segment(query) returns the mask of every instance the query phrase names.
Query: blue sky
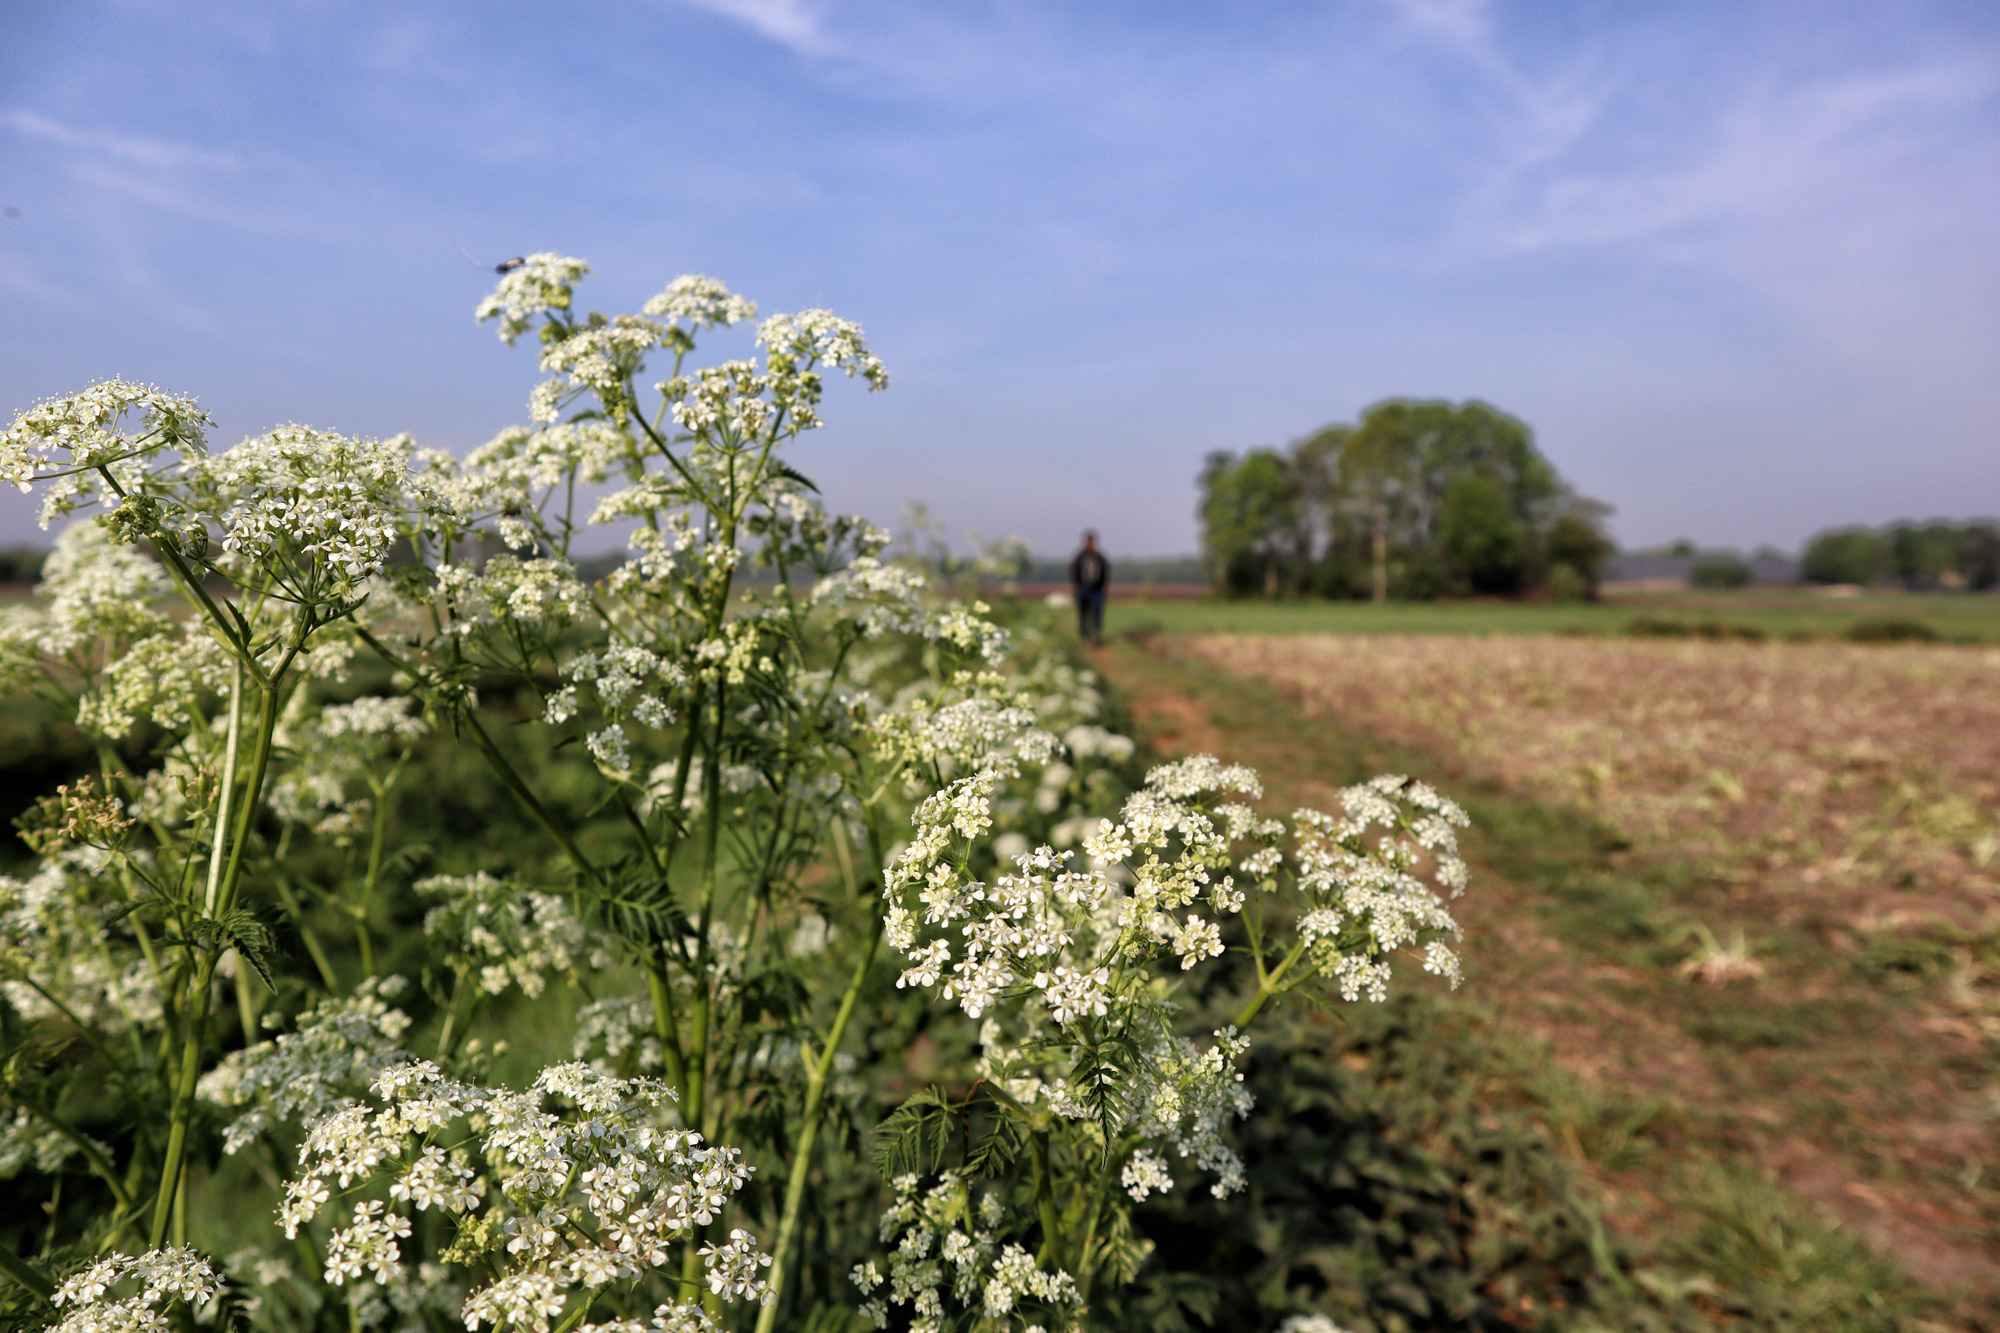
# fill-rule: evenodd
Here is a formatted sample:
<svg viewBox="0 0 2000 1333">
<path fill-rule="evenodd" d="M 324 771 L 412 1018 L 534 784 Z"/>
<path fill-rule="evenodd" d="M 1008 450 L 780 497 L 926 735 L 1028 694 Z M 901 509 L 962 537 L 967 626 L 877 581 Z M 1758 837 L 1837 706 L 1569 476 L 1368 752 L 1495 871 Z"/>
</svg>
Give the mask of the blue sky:
<svg viewBox="0 0 2000 1333">
<path fill-rule="evenodd" d="M 774 311 L 823 304 L 863 323 L 896 380 L 888 395 L 833 392 L 822 431 L 795 458 L 837 505 L 887 520 L 914 498 L 951 523 L 1061 551 L 1087 522 L 1123 553 L 1193 550 L 1193 476 L 1206 450 L 1286 441 L 1389 395 L 1482 397 L 1525 418 L 1565 476 L 1615 506 L 1620 540 L 1792 545 L 1830 523 L 2000 512 L 2000 8 L 1987 3 L 1644 4 L 1644 0 L 1046 3 L 706 0 L 482 4 L 0 2 L 0 404 L 10 411 L 112 373 L 202 395 L 227 441 L 286 419 L 464 449 L 524 416 L 533 355 L 503 348 L 469 316 L 499 259 L 546 247 L 590 258 L 589 306 L 629 310 L 678 272 L 713 273 Z M 33 534 L 26 501 L 0 499 L 0 541 Z"/>
</svg>

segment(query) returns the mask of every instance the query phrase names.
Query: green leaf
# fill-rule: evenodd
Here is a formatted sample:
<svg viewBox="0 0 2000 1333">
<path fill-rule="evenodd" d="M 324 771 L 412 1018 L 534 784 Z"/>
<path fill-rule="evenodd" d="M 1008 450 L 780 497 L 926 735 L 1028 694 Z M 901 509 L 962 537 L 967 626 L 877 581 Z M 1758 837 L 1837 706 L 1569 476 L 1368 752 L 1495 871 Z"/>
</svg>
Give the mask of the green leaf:
<svg viewBox="0 0 2000 1333">
<path fill-rule="evenodd" d="M 820 494 L 819 488 L 809 478 L 781 460 L 772 459 L 769 470 L 776 476 L 791 481 L 816 495 Z"/>
<path fill-rule="evenodd" d="M 957 1110 L 942 1089 L 931 1085 L 908 1098 L 875 1129 L 870 1153 L 878 1171 L 887 1180 L 910 1171 L 927 1172 L 942 1164 Z"/>
<path fill-rule="evenodd" d="M 583 914 L 599 927 L 630 943 L 650 949 L 693 934 L 693 926 L 676 897 L 669 882 L 646 867 L 627 861 L 608 870 L 604 885 L 585 891 L 581 899 Z"/>
</svg>

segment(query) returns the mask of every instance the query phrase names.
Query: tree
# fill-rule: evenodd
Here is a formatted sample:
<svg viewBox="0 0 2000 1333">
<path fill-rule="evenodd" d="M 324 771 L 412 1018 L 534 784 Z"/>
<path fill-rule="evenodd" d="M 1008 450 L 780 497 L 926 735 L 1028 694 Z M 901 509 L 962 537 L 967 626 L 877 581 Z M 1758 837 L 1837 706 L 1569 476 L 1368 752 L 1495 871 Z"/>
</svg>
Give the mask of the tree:
<svg viewBox="0 0 2000 1333">
<path fill-rule="evenodd" d="M 1599 522 L 1607 507 L 1593 502 L 1580 500 L 1554 519 L 1543 539 L 1543 553 L 1547 563 L 1549 580 L 1559 597 L 1566 593 L 1573 598 L 1594 599 L 1605 566 L 1615 551 L 1615 545 L 1603 532 Z"/>
<path fill-rule="evenodd" d="M 1354 426 L 1332 423 L 1286 448 L 1210 454 L 1201 475 L 1204 545 L 1217 586 L 1237 593 L 1315 587 L 1331 596 L 1430 597 L 1453 588 L 1519 592 L 1570 562 L 1565 581 L 1587 595 L 1610 548 L 1596 525 L 1607 509 L 1574 493 L 1537 449 L 1527 424 L 1485 403 L 1392 399 L 1371 406 Z M 1563 559 L 1551 555 L 1547 542 L 1567 518 Z"/>
<path fill-rule="evenodd" d="M 1258 448 L 1239 456 L 1224 450 L 1209 454 L 1201 476 L 1203 543 L 1217 589 L 1236 594 L 1259 591 L 1274 598 L 1289 581 L 1286 576 L 1299 563 L 1302 543 L 1298 481 L 1288 457 L 1271 448 Z"/>
<path fill-rule="evenodd" d="M 1341 483 L 1351 521 L 1368 525 L 1372 542 L 1372 592 L 1378 600 L 1389 595 L 1392 555 L 1400 555 L 1409 585 L 1426 565 L 1443 559 L 1447 581 L 1464 586 L 1496 580 L 1513 589 L 1535 576 L 1533 536 L 1546 528 L 1575 498 L 1534 444 L 1527 424 L 1476 399 L 1458 405 L 1446 401 L 1395 399 L 1376 404 L 1364 413 L 1341 455 Z M 1440 543 L 1448 496 L 1454 484 L 1468 475 L 1486 479 L 1491 491 L 1474 503 L 1488 510 L 1496 497 L 1508 515 L 1522 547 L 1518 567 L 1509 572 L 1482 564 L 1476 579 L 1468 568 L 1458 567 Z M 1481 559 L 1489 559 L 1498 550 L 1483 543 Z"/>
<path fill-rule="evenodd" d="M 1823 584 L 1870 584 L 1880 578 L 1888 567 L 1889 553 L 1883 540 L 1878 534 L 1863 528 L 1843 528 L 1820 533 L 1810 541 L 1801 560 L 1801 575 L 1806 581 Z"/>
<path fill-rule="evenodd" d="M 1447 489 L 1438 524 L 1438 543 L 1450 567 L 1477 593 L 1511 593 L 1521 588 L 1527 565 L 1527 545 L 1522 523 L 1517 520 L 1505 491 L 1495 478 L 1474 471 L 1460 474 Z"/>
</svg>

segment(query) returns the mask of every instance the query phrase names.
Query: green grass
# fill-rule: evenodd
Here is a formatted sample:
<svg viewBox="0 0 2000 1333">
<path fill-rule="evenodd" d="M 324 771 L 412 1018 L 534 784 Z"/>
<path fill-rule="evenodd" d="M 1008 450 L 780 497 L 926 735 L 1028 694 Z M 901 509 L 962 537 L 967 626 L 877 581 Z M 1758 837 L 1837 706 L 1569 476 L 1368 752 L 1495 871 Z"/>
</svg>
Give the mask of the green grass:
<svg viewBox="0 0 2000 1333">
<path fill-rule="evenodd" d="M 1491 601 L 1374 604 L 1362 602 L 1117 598 L 1115 594 L 1106 616 L 1107 633 L 1410 634 L 1618 635 L 1630 632 L 1635 621 L 1665 622 L 1693 630 L 1713 626 L 1732 636 L 1742 632 L 1769 638 L 1845 637 L 1859 623 L 1916 622 L 1948 642 L 2000 643 L 2000 595 L 1878 592 L 1852 597 L 1834 597 L 1812 591 L 1752 589 L 1735 592 L 1630 593 L 1595 603 L 1522 603 Z"/>
<path fill-rule="evenodd" d="M 1187 695 L 1229 740 L 1228 754 L 1257 766 L 1280 801 L 1299 788 L 1337 786 L 1386 768 L 1435 780 L 1463 800 L 1474 820 L 1469 846 L 1481 886 L 1509 886 L 1561 953 L 1514 958 L 1471 941 L 1468 989 L 1445 1000 L 1421 991 L 1394 1007 L 1410 1057 L 1443 1061 L 1478 1104 L 1443 1108 L 1435 1124 L 1406 1121 L 1405 1093 L 1435 1102 L 1438 1088 L 1407 1088 L 1372 1065 L 1348 1082 L 1381 1100 L 1374 1113 L 1435 1154 L 1433 1162 L 1473 1197 L 1499 1178 L 1526 1172 L 1549 1197 L 1525 1209 L 1523 1262 L 1554 1264 L 1572 1308 L 1560 1315 L 1508 1312 L 1522 1326 L 1571 1329 L 1712 1327 L 1813 1330 L 1987 1327 L 1991 1293 L 1939 1292 L 1910 1279 L 1825 1212 L 1775 1183 L 1768 1173 L 1766 1122 L 1822 1145 L 1855 1171 L 1883 1165 L 1880 1139 L 1855 1124 L 1894 1106 L 1898 1089 L 1935 1089 L 1937 1072 L 1893 1038 L 1905 994 L 1826 954 L 1811 928 L 1759 921 L 1755 941 L 1773 979 L 1759 988 L 1708 989 L 1678 978 L 1689 922 L 1729 920 L 1729 885 L 1710 865 L 1634 847 L 1584 813 L 1529 800 L 1418 748 L 1303 714 L 1279 689 L 1135 644 L 1123 644 L 1102 660 L 1113 681 L 1135 697 L 1163 690 Z M 1574 1018 L 1607 1000 L 1679 1027 L 1713 1083 L 1622 1082 L 1615 1059 L 1597 1079 L 1579 1079 L 1509 1020 L 1508 987 L 1542 991 L 1569 1003 L 1520 1012 Z M 1459 1141 L 1482 1125 L 1499 1129 L 1520 1117 L 1596 1180 L 1609 1182 L 1618 1211 L 1614 1272 L 1594 1276 L 1565 1245 L 1589 1210 L 1591 1191 L 1559 1182 L 1545 1162 Z M 1381 1329 L 1489 1325 L 1381 1318 L 1383 1295 L 1350 1296 L 1335 1286 L 1330 1299 L 1353 1300 Z M 1364 1039 L 1370 1012 L 1344 1014 L 1332 1052 Z M 1489 1275 L 1481 1290 L 1495 1290 L 1513 1271 Z"/>
</svg>

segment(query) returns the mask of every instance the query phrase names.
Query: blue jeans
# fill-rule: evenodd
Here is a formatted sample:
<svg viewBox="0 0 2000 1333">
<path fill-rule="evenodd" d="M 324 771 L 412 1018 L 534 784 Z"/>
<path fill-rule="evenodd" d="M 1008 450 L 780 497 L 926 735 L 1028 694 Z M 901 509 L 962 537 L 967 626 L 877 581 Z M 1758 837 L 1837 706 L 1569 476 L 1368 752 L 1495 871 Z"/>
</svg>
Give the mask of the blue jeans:
<svg viewBox="0 0 2000 1333">
<path fill-rule="evenodd" d="M 1103 616 L 1106 595 L 1104 590 L 1076 587 L 1075 592 L 1080 637 L 1087 642 L 1101 643 Z"/>
</svg>

